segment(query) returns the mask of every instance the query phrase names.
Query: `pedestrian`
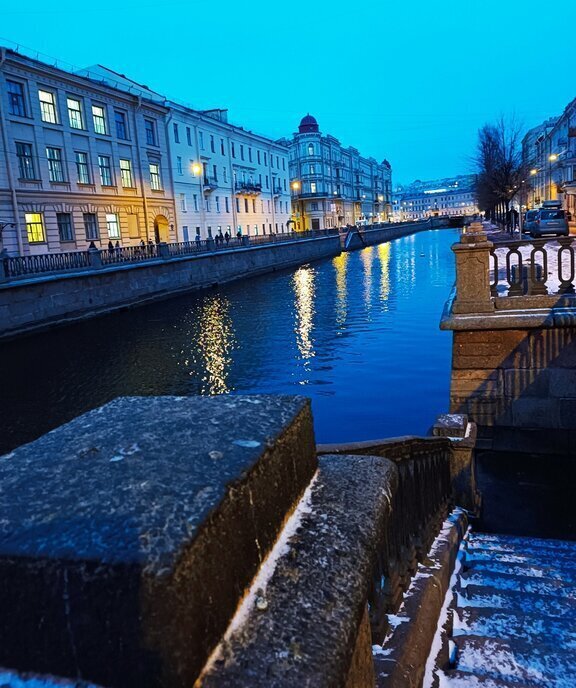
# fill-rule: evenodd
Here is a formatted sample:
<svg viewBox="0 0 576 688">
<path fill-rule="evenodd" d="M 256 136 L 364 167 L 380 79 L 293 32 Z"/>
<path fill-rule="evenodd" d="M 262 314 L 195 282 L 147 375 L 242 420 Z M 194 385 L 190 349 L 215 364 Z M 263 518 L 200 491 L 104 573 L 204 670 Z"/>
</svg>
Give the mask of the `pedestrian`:
<svg viewBox="0 0 576 688">
<path fill-rule="evenodd" d="M 148 251 L 149 255 L 153 255 L 154 249 L 154 244 L 151 238 L 149 238 L 147 243 L 148 245 Z"/>
<path fill-rule="evenodd" d="M 118 252 L 120 251 L 120 245 L 118 239 L 115 244 L 115 251 Z"/>
<path fill-rule="evenodd" d="M 241 231 L 242 230 L 238 229 L 236 237 L 237 236 L 238 241 L 240 241 L 242 236 Z"/>
<path fill-rule="evenodd" d="M 201 237 L 199 232 L 197 232 L 195 237 L 195 241 L 198 247 L 199 247 L 201 241 Z"/>
<path fill-rule="evenodd" d="M 227 230 L 224 235 L 224 238 L 227 245 L 228 245 L 230 240 L 230 236 Z"/>
<path fill-rule="evenodd" d="M 111 255 L 115 254 L 114 253 L 114 245 L 112 241 L 113 240 L 109 240 L 108 245 L 108 250 Z"/>
<path fill-rule="evenodd" d="M 88 249 L 91 250 L 96 249 L 96 246 L 93 240 L 89 244 Z"/>
</svg>

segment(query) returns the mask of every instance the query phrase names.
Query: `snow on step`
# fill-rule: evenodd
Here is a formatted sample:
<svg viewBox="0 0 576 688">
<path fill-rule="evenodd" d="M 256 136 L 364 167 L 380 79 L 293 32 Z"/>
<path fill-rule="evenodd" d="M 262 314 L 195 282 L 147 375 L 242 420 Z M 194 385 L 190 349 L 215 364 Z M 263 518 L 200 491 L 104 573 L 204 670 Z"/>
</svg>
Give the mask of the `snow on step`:
<svg viewBox="0 0 576 688">
<path fill-rule="evenodd" d="M 480 533 L 474 533 L 469 543 L 475 547 L 495 548 L 496 549 L 503 548 L 522 549 L 529 548 L 550 549 L 556 551 L 572 552 L 576 557 L 576 542 L 561 540 L 525 537 L 508 535 L 503 535 Z"/>
<path fill-rule="evenodd" d="M 576 572 L 576 558 L 572 553 L 566 552 L 560 552 L 553 554 L 549 552 L 539 550 L 531 552 L 527 551 L 522 551 L 520 548 L 513 552 L 503 552 L 496 550 L 476 550 L 470 549 L 465 552 L 465 556 L 466 562 L 478 562 L 482 561 L 497 562 L 511 564 L 533 564 L 546 567 L 559 572 L 566 570 Z"/>
<path fill-rule="evenodd" d="M 546 637 L 548 643 L 565 650 L 576 651 L 576 623 L 569 624 L 565 620 L 551 618 L 539 615 L 525 614 L 508 610 L 486 608 L 472 609 L 454 609 L 453 618 L 453 636 L 468 635 L 484 636 L 488 638 L 511 639 L 525 640 L 526 642 L 539 643 Z"/>
<path fill-rule="evenodd" d="M 487 608 L 505 609 L 554 617 L 576 619 L 576 600 L 537 594 L 531 594 L 510 590 L 505 591 L 487 586 L 468 585 L 460 591 L 456 592 L 458 607 Z"/>
<path fill-rule="evenodd" d="M 452 671 L 449 675 L 441 673 L 439 675 L 439 683 L 438 688 L 534 688 L 534 686 L 520 682 L 505 680 L 484 676 L 476 676 L 467 672 L 459 671 Z"/>
<path fill-rule="evenodd" d="M 536 578 L 514 574 L 493 572 L 489 570 L 482 571 L 471 570 L 461 575 L 460 580 L 460 586 L 464 589 L 467 585 L 488 586 L 504 591 L 508 590 L 545 595 L 550 595 L 576 599 L 576 585 L 566 583 L 558 578 Z"/>
<path fill-rule="evenodd" d="M 540 685 L 549 688 L 574 688 L 574 652 L 560 650 L 547 645 L 534 646 L 520 641 L 504 641 L 471 636 L 456 636 L 454 640 L 458 648 L 458 669 L 479 675 Z"/>
<path fill-rule="evenodd" d="M 466 571 L 486 571 L 490 572 L 532 577 L 537 578 L 557 579 L 573 585 L 576 584 L 576 571 L 561 571 L 545 566 L 536 566 L 532 564 L 514 564 L 492 561 L 488 559 L 472 561 L 468 559 L 463 559 L 463 569 Z"/>
</svg>

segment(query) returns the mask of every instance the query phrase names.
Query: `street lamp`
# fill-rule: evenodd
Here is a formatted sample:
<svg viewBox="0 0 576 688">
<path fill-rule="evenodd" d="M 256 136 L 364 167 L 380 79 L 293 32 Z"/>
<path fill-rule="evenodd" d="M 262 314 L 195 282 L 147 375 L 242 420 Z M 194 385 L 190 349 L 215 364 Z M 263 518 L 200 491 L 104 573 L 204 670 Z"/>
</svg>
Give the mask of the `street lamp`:
<svg viewBox="0 0 576 688">
<path fill-rule="evenodd" d="M 202 170 L 202 169 L 199 163 L 193 163 L 191 168 L 193 173 L 195 176 L 199 176 Z"/>
</svg>

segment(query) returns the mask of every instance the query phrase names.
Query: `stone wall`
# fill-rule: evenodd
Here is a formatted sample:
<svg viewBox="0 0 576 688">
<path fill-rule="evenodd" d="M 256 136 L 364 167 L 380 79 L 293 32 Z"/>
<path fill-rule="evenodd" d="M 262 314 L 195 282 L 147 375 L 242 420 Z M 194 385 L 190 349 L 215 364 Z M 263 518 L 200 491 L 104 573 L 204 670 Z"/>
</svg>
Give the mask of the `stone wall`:
<svg viewBox="0 0 576 688">
<path fill-rule="evenodd" d="M 187 291 L 204 288 L 245 277 L 273 271 L 340 254 L 340 238 L 335 236 L 298 241 L 250 247 L 243 249 L 175 258 L 113 267 L 97 270 L 38 277 L 0 285 L 0 338 L 21 334 L 45 327 L 103 314 L 114 310 Z"/>
</svg>

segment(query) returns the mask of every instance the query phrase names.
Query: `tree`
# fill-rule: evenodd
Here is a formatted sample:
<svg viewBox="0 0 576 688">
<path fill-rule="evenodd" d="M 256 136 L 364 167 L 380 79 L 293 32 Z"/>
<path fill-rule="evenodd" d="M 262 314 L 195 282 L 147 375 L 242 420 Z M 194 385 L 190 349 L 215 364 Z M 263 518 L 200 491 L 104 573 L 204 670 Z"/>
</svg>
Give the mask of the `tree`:
<svg viewBox="0 0 576 688">
<path fill-rule="evenodd" d="M 491 218 L 504 223 L 510 208 L 510 203 L 513 198 L 524 185 L 527 171 L 523 160 L 521 142 L 522 128 L 514 119 L 508 121 L 501 117 L 495 124 L 486 124 L 479 130 L 476 152 L 474 159 L 477 173 L 476 194 L 479 209 L 486 212 Z"/>
</svg>

